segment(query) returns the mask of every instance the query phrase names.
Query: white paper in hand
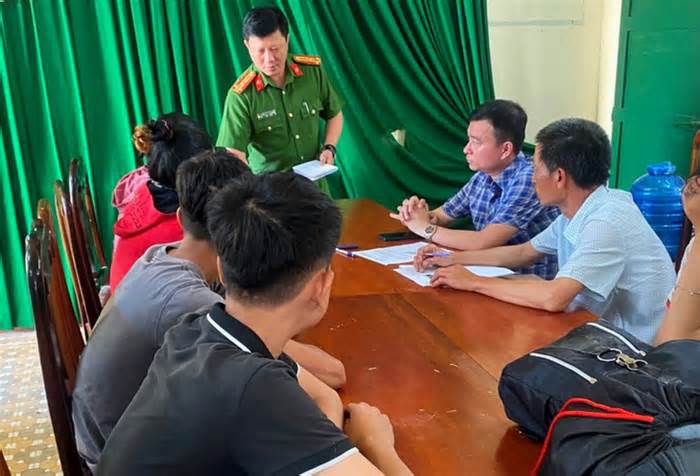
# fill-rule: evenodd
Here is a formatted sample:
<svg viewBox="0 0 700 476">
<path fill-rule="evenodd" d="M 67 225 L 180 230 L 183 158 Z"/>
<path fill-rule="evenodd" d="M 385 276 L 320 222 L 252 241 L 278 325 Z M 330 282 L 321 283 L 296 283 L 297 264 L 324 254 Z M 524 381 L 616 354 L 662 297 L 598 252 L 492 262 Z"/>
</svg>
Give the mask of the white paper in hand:
<svg viewBox="0 0 700 476">
<path fill-rule="evenodd" d="M 323 164 L 318 160 L 313 160 L 294 166 L 293 171 L 297 174 L 301 175 L 313 181 L 316 181 L 326 176 L 336 172 L 338 169 L 337 165 Z"/>
</svg>

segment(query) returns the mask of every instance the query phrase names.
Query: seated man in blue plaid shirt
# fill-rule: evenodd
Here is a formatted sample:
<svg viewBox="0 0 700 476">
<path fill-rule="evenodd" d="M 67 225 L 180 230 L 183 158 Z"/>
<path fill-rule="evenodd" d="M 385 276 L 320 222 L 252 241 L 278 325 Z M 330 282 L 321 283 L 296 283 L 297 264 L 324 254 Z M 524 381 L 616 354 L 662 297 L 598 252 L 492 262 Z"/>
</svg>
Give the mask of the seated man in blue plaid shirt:
<svg viewBox="0 0 700 476">
<path fill-rule="evenodd" d="M 560 214 L 556 208 L 542 206 L 539 202 L 532 182 L 533 168 L 532 161 L 520 151 L 524 140 L 527 115 L 521 106 L 514 102 L 505 100 L 494 100 L 481 105 L 469 116 L 468 142 L 464 149 L 465 156 L 470 169 L 476 172 L 464 187 L 440 207 L 431 211 L 424 200 L 415 196 L 404 200 L 392 218 L 398 219 L 413 232 L 437 244 L 461 250 L 478 250 L 499 246 L 525 243 L 545 229 Z M 551 279 L 557 274 L 557 261 L 555 256 L 545 255 L 530 266 L 514 270 L 524 274 L 533 274 L 546 279 Z M 445 226 L 456 219 L 471 217 L 477 231 L 449 229 Z"/>
</svg>

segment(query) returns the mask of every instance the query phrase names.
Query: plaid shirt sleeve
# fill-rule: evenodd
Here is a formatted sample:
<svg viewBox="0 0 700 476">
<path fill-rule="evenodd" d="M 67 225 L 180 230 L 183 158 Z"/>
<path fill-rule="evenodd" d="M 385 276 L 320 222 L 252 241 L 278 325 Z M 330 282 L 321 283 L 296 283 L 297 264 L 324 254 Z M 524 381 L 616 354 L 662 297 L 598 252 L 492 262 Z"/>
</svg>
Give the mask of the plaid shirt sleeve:
<svg viewBox="0 0 700 476">
<path fill-rule="evenodd" d="M 489 221 L 490 224 L 500 224 L 509 225 L 521 230 L 527 230 L 530 226 L 531 221 L 537 217 L 542 211 L 542 207 L 537 197 L 532 181 L 532 173 L 530 168 L 530 172 L 523 172 L 516 178 L 503 190 L 503 194 L 497 205 L 497 210 Z"/>
<path fill-rule="evenodd" d="M 470 196 L 473 183 L 477 175 L 474 175 L 457 193 L 445 202 L 442 206 L 444 212 L 453 219 L 466 218 L 471 216 L 470 201 Z"/>
</svg>

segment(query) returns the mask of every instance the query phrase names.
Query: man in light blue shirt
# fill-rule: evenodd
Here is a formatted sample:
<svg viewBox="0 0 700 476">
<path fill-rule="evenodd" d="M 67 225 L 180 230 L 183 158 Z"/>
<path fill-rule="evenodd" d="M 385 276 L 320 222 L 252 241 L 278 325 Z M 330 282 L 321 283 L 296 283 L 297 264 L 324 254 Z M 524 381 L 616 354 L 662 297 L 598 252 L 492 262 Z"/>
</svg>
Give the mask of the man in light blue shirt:
<svg viewBox="0 0 700 476">
<path fill-rule="evenodd" d="M 431 245 L 419 251 L 414 264 L 420 270 L 430 265 L 444 266 L 433 274 L 430 284 L 478 292 L 512 303 L 553 311 L 585 309 L 649 343 L 653 341 L 665 311 L 665 299 L 675 282 L 674 268 L 660 240 L 644 219 L 627 192 L 606 188 L 610 164 L 610 143 L 604 131 L 597 124 L 581 119 L 563 119 L 550 124 L 539 132 L 536 138 L 533 181 L 541 204 L 558 206 L 562 214 L 547 228 L 527 243 L 479 251 L 455 253 L 447 257 L 430 257 L 437 250 Z M 484 278 L 476 276 L 457 264 L 481 264 L 518 268 L 539 259 L 546 254 L 558 256 L 559 272 L 554 280 Z"/>
</svg>

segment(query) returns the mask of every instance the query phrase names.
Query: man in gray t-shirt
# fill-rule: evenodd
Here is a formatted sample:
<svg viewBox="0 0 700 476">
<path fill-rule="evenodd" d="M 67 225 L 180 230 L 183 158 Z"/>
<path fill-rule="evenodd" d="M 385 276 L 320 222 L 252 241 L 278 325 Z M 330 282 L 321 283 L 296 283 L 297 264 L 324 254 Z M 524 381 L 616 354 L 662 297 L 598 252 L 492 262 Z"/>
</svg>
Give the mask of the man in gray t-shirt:
<svg viewBox="0 0 700 476">
<path fill-rule="evenodd" d="M 73 416 L 78 450 L 90 467 L 95 466 L 107 438 L 144 379 L 154 355 L 163 342 L 165 332 L 184 315 L 202 308 L 210 308 L 215 302 L 223 302 L 222 297 L 211 290 L 200 270 L 190 261 L 170 256 L 167 252 L 177 249 L 177 244 L 153 246 L 135 263 L 105 307 L 82 356 L 76 387 L 73 394 Z"/>
<path fill-rule="evenodd" d="M 165 333 L 185 316 L 224 301 L 210 286 L 217 281 L 216 253 L 211 243 L 206 221 L 206 206 L 211 193 L 239 176 L 250 173 L 245 165 L 222 149 L 202 153 L 180 165 L 177 175 L 177 191 L 180 203 L 177 215 L 184 232 L 183 241 L 176 243 L 152 246 L 131 268 L 103 310 L 81 358 L 72 404 L 77 449 L 93 472 L 108 437 L 136 393 L 146 375 L 155 354 L 164 341 Z M 342 363 L 315 347 L 291 341 L 283 350 L 311 374 L 334 386 L 344 383 L 345 375 Z M 332 390 L 320 382 L 312 382 L 320 384 L 311 393 L 319 388 L 315 401 L 339 399 Z"/>
</svg>

